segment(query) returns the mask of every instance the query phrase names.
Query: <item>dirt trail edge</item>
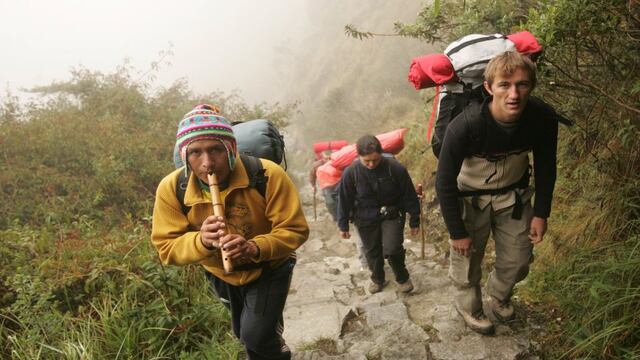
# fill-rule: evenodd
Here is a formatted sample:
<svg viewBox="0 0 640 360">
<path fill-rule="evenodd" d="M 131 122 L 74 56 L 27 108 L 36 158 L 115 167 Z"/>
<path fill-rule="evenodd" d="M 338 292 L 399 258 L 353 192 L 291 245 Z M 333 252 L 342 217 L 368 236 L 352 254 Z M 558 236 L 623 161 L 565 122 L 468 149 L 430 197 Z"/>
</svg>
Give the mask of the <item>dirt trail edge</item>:
<svg viewBox="0 0 640 360">
<path fill-rule="evenodd" d="M 412 239 L 406 238 L 407 264 L 415 289 L 409 294 L 399 293 L 392 274 L 387 264 L 387 284 L 382 292 L 372 295 L 366 290 L 369 280 L 368 270 L 362 269 L 354 241 L 355 231 L 352 226 L 352 240 L 341 239 L 322 202 L 318 199 L 318 220 L 314 222 L 310 187 L 301 194 L 311 228 L 310 238 L 298 251 L 298 263 L 294 271 L 290 292 L 284 312 L 285 326 L 284 336 L 296 360 L 337 359 L 374 359 L 378 360 L 423 359 L 511 359 L 524 360 L 539 358 L 531 354 L 532 345 L 529 336 L 532 325 L 520 317 L 508 324 L 499 324 L 494 317 L 490 319 L 497 324 L 495 336 L 482 336 L 468 329 L 452 306 L 454 288 L 447 276 L 448 264 L 444 253 L 426 239 L 425 259 L 421 259 L 421 245 L 419 236 Z M 440 221 L 436 205 L 426 209 L 428 222 Z"/>
</svg>

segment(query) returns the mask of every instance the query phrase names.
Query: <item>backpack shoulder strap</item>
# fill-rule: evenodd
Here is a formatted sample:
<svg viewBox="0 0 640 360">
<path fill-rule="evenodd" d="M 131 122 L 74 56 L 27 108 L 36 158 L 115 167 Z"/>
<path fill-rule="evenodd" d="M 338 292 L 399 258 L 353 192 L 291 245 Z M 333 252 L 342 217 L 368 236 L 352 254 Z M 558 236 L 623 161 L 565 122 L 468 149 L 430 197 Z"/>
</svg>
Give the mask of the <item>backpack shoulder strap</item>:
<svg viewBox="0 0 640 360">
<path fill-rule="evenodd" d="M 486 134 L 487 130 L 486 129 L 487 125 L 485 120 L 482 115 L 483 103 L 473 102 L 463 110 L 463 118 L 469 130 L 470 140 L 469 146 L 472 152 L 485 154 L 486 153 L 488 146 Z"/>
<path fill-rule="evenodd" d="M 357 163 L 354 161 L 347 167 L 351 168 L 350 175 L 350 180 L 354 188 L 356 187 L 358 178 L 357 177 Z"/>
<path fill-rule="evenodd" d="M 399 182 L 397 180 L 397 176 L 393 173 L 400 169 L 401 163 L 395 159 L 387 159 L 387 163 L 388 173 L 391 180 L 397 187 L 399 186 Z M 396 163 L 395 165 L 391 162 L 393 161 Z M 392 172 L 392 167 L 394 167 L 394 169 Z"/>
<path fill-rule="evenodd" d="M 176 184 L 176 196 L 181 206 L 183 214 L 187 214 L 190 211 L 191 207 L 185 205 L 184 201 L 186 190 L 188 183 L 188 174 L 185 174 L 185 171 L 180 171 L 178 177 Z"/>
<path fill-rule="evenodd" d="M 240 154 L 241 160 L 247 172 L 249 179 L 249 187 L 255 188 L 259 192 L 263 198 L 266 198 L 266 187 L 268 179 L 269 178 L 265 175 L 265 171 L 259 158 L 252 156 L 244 154 Z"/>
</svg>

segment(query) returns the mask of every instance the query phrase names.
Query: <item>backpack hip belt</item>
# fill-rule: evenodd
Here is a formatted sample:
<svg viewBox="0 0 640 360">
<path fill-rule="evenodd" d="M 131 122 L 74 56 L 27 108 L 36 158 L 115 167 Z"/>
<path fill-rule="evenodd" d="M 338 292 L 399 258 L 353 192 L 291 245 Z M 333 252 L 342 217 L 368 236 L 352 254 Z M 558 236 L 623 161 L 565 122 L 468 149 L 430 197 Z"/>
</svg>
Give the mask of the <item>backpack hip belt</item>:
<svg viewBox="0 0 640 360">
<path fill-rule="evenodd" d="M 524 209 L 519 192 L 514 190 L 521 189 L 526 189 L 529 185 L 529 179 L 530 175 L 529 171 L 526 171 L 522 178 L 517 182 L 505 187 L 497 189 L 472 190 L 470 191 L 458 191 L 459 197 L 472 197 L 471 203 L 473 207 L 479 210 L 479 197 L 483 195 L 499 195 L 514 191 L 516 199 L 512 215 L 512 219 L 520 220 Z"/>
</svg>

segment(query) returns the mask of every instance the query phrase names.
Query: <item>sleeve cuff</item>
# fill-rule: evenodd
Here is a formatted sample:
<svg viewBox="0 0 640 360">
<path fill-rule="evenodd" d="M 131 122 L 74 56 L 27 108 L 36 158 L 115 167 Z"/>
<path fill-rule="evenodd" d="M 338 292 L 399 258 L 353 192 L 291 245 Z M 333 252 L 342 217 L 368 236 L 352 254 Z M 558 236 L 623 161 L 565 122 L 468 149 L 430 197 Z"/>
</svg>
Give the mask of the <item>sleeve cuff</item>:
<svg viewBox="0 0 640 360">
<path fill-rule="evenodd" d="M 269 252 L 268 245 L 263 242 L 265 241 L 255 240 L 249 240 L 255 243 L 258 249 L 259 253 L 257 257 L 250 259 L 254 262 L 268 261 L 269 259 L 266 258 L 266 254 L 270 253 Z"/>
<path fill-rule="evenodd" d="M 340 220 L 338 222 L 338 227 L 340 231 L 349 231 L 349 225 L 348 221 Z"/>
<path fill-rule="evenodd" d="M 458 240 L 470 237 L 468 233 L 465 231 L 466 232 L 450 233 L 450 239 L 453 240 Z"/>
<path fill-rule="evenodd" d="M 258 253 L 256 257 L 251 258 L 251 261 L 257 263 L 261 261 L 260 258 L 260 257 L 263 252 L 257 242 L 253 240 L 249 240 L 249 242 L 252 242 L 256 247 L 258 251 Z"/>
<path fill-rule="evenodd" d="M 209 257 L 215 254 L 220 249 L 209 249 L 204 246 L 201 240 L 201 235 L 198 231 L 194 237 L 194 240 L 196 249 L 199 253 L 205 257 Z"/>
<path fill-rule="evenodd" d="M 536 210 L 534 208 L 534 216 L 540 218 L 546 219 L 549 217 L 550 213 L 550 211 L 546 211 Z"/>
</svg>

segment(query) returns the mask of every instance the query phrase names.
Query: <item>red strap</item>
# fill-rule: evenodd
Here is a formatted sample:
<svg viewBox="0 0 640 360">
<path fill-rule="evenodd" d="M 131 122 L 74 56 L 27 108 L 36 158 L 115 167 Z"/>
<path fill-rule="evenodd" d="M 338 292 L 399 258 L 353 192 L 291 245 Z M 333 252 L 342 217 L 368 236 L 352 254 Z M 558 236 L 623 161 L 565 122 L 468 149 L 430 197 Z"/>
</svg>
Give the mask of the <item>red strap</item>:
<svg viewBox="0 0 640 360">
<path fill-rule="evenodd" d="M 440 86 L 436 84 L 435 90 L 435 94 L 432 107 L 432 110 L 429 118 L 427 136 L 427 141 L 430 145 L 432 137 L 432 132 L 435 118 L 438 107 L 439 98 Z"/>
</svg>

